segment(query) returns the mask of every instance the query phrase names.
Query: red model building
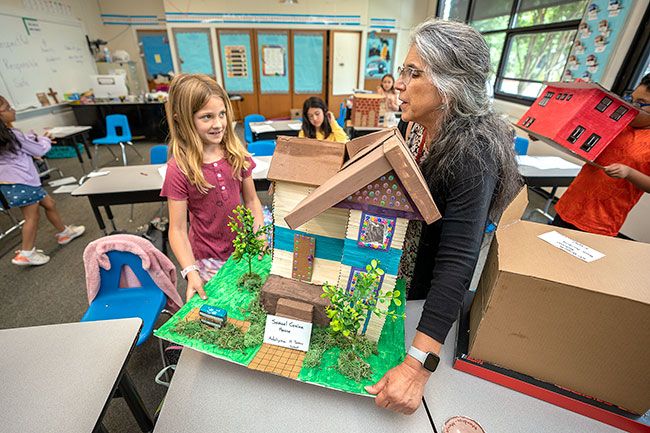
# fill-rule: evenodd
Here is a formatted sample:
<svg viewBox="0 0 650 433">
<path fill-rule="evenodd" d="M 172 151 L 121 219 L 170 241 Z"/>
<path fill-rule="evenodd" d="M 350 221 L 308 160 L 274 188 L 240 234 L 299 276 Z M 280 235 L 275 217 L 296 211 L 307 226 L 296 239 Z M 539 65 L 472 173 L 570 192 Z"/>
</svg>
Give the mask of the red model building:
<svg viewBox="0 0 650 433">
<path fill-rule="evenodd" d="M 638 111 L 619 97 L 597 84 L 581 82 L 550 82 L 547 86 L 517 124 L 522 129 L 545 142 L 565 149 L 584 160 L 593 161 L 604 149 L 637 115 Z"/>
</svg>

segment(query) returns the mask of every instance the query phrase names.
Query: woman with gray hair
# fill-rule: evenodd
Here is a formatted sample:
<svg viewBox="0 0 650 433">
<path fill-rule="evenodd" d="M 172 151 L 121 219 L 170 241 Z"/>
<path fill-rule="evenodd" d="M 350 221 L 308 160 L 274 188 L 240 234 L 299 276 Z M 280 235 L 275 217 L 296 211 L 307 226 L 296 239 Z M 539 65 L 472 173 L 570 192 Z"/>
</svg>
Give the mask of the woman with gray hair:
<svg viewBox="0 0 650 433">
<path fill-rule="evenodd" d="M 394 87 L 400 92 L 402 119 L 408 123 L 407 144 L 419 164 L 442 218 L 431 225 L 411 224 L 407 233 L 404 251 L 406 266 L 400 270 L 401 276 L 411 276 L 407 299 L 426 299 L 415 337 L 403 363 L 388 371 L 380 381 L 366 390 L 375 395 L 378 406 L 409 414 L 414 412 L 420 403 L 425 385 L 438 362 L 438 354 L 457 315 L 464 295 L 469 287 L 477 260 L 486 225 L 489 219 L 495 221 L 521 186 L 513 151 L 513 129 L 493 111 L 486 87 L 490 69 L 489 49 L 484 39 L 476 30 L 462 23 L 431 19 L 414 28 L 409 50 Z"/>
</svg>

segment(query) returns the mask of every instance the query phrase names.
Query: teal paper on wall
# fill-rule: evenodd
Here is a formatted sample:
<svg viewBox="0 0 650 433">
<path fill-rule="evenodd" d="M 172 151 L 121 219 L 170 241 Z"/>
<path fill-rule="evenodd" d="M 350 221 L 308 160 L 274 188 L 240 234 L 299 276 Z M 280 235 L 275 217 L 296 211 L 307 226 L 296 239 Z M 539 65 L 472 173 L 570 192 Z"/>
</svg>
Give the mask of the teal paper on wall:
<svg viewBox="0 0 650 433">
<path fill-rule="evenodd" d="M 259 32 L 257 38 L 258 44 L 260 87 L 261 93 L 289 93 L 289 79 L 287 59 L 288 49 L 288 35 L 285 33 L 263 33 Z"/>
<path fill-rule="evenodd" d="M 179 63 L 181 71 L 185 73 L 202 73 L 214 76 L 213 61 L 210 46 L 209 33 L 205 32 L 175 32 L 175 37 L 177 50 L 179 57 Z"/>
<path fill-rule="evenodd" d="M 293 60 L 294 82 L 294 92 L 298 94 L 305 94 L 322 93 L 323 87 L 323 49 L 324 39 L 322 34 L 299 34 L 294 34 L 293 44 L 294 56 Z"/>
<path fill-rule="evenodd" d="M 224 86 L 229 93 L 254 93 L 251 51 L 250 33 L 222 33 L 220 36 L 222 70 Z"/>
</svg>

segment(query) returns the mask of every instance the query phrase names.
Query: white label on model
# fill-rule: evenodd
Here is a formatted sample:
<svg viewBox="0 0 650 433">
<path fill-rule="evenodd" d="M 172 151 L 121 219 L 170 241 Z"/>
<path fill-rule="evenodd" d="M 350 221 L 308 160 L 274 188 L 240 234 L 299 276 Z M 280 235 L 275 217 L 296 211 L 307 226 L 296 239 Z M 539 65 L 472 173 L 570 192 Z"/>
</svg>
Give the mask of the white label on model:
<svg viewBox="0 0 650 433">
<path fill-rule="evenodd" d="M 605 256 L 604 254 L 589 247 L 579 242 L 565 236 L 556 231 L 552 231 L 539 235 L 538 237 L 557 248 L 562 250 L 587 263 L 597 260 Z"/>
<path fill-rule="evenodd" d="M 309 348 L 312 327 L 312 323 L 271 315 L 267 315 L 264 337 L 264 343 L 270 344 L 307 352 Z"/>
</svg>

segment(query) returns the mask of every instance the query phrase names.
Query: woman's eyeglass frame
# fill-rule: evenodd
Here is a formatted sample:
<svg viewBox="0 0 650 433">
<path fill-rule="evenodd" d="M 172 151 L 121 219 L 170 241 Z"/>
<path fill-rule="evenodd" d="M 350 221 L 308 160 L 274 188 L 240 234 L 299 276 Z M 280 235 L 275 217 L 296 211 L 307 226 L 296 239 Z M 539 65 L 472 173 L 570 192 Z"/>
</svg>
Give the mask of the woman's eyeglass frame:
<svg viewBox="0 0 650 433">
<path fill-rule="evenodd" d="M 402 65 L 397 68 L 398 80 L 401 80 L 404 85 L 408 85 L 411 81 L 413 77 L 424 73 L 425 71 L 410 66 L 406 66 Z"/>
</svg>

